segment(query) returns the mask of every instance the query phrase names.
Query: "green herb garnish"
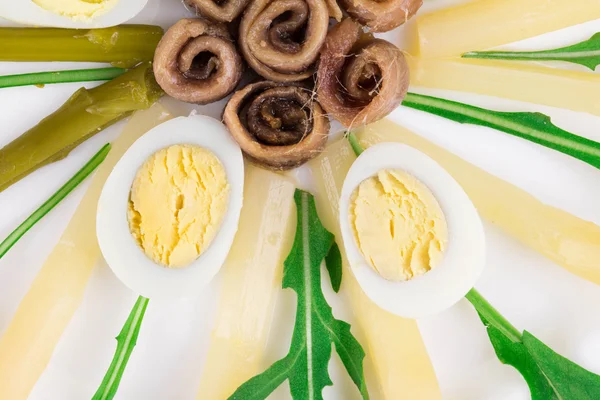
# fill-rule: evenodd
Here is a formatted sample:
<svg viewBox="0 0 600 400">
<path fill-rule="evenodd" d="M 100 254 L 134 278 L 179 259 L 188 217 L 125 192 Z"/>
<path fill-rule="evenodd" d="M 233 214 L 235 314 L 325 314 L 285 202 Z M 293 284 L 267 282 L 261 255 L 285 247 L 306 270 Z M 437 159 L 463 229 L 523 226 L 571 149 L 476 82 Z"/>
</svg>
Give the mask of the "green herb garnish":
<svg viewBox="0 0 600 400">
<path fill-rule="evenodd" d="M 458 122 L 493 128 L 561 152 L 585 162 L 600 169 L 600 143 L 573 134 L 554 125 L 549 117 L 541 113 L 523 112 L 499 112 L 449 100 L 413 93 L 408 93 L 402 105 L 429 113 Z"/>
<path fill-rule="evenodd" d="M 18 240 L 38 222 L 42 218 L 54 208 L 70 193 L 90 175 L 104 160 L 110 150 L 110 144 L 106 144 L 68 181 L 11 233 L 8 236 L 5 240 L 0 243 L 0 259 L 16 244 Z"/>
<path fill-rule="evenodd" d="M 329 274 L 332 287 L 335 292 L 338 293 L 341 285 L 343 264 L 342 263 L 342 256 L 338 245 L 334 242 L 328 254 L 325 259 L 327 269 Z"/>
<path fill-rule="evenodd" d="M 540 51 L 475 51 L 462 54 L 463 58 L 497 59 L 506 60 L 543 61 L 561 61 L 579 64 L 593 70 L 600 64 L 600 33 L 597 33 L 589 39 L 580 43 L 573 45 L 550 50 Z"/>
<path fill-rule="evenodd" d="M 117 67 L 130 68 L 144 61 L 152 61 L 156 47 L 163 34 L 162 28 L 158 26 L 146 25 L 122 25 L 114 27 L 97 29 L 30 28 L 18 28 L 10 27 L 0 28 L 0 61 L 28 61 L 33 62 L 42 61 L 53 62 L 62 61 L 85 62 L 103 62 L 110 63 Z"/>
<path fill-rule="evenodd" d="M 14 75 L 0 76 L 0 88 L 16 87 L 21 86 L 39 85 L 76 82 L 86 82 L 108 80 L 115 78 L 126 71 L 121 68 L 111 67 L 109 68 L 104 68 L 60 71 L 43 72 L 22 74 Z"/>
<path fill-rule="evenodd" d="M 352 132 L 348 132 L 346 136 L 346 137 L 350 144 L 353 151 L 357 157 L 361 155 L 364 151 L 362 147 L 359 143 L 357 137 Z"/>
<path fill-rule="evenodd" d="M 126 322 L 118 336 L 116 337 L 117 343 L 117 348 L 115 354 L 108 370 L 100 386 L 91 400 L 111 400 L 117 392 L 121 379 L 133 350 L 136 344 L 143 319 L 149 300 L 148 298 L 139 296 Z"/>
<path fill-rule="evenodd" d="M 297 309 L 295 327 L 289 352 L 287 356 L 271 365 L 266 371 L 252 378 L 239 387 L 229 400 L 263 400 L 288 378 L 292 397 L 297 400 L 314 399 L 322 399 L 322 389 L 332 384 L 328 372 L 328 366 L 333 344 L 348 373 L 359 389 L 364 400 L 369 398 L 363 374 L 363 361 L 365 354 L 361 346 L 351 333 L 349 324 L 333 317 L 332 311 L 321 290 L 320 265 L 329 253 L 336 248 L 333 235 L 323 227 L 317 215 L 313 195 L 297 189 L 295 196 L 298 222 L 293 247 L 284 264 L 283 288 L 292 288 L 297 294 Z M 338 275 L 337 260 L 331 267 Z"/>
<path fill-rule="evenodd" d="M 533 400 L 547 400 L 551 399 L 562 400 L 600 399 L 600 377 L 556 353 L 526 330 L 522 334 L 494 309 L 476 290 L 472 289 L 466 296 L 477 311 L 482 321 L 487 328 L 488 335 L 498 358 L 502 363 L 513 366 L 525 379 L 529 387 Z"/>
</svg>

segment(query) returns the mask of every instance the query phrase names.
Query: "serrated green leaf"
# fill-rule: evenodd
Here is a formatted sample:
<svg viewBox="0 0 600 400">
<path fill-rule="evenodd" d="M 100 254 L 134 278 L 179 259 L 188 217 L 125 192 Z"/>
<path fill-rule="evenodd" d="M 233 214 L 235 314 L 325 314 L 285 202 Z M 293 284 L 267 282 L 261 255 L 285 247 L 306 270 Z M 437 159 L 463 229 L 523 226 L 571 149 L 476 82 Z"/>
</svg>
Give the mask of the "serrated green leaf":
<svg viewBox="0 0 600 400">
<path fill-rule="evenodd" d="M 523 332 L 523 344 L 526 349 L 550 383 L 558 398 L 567 400 L 600 399 L 600 376 L 594 374 L 555 352 L 527 331 Z"/>
<path fill-rule="evenodd" d="M 600 64 L 600 33 L 597 33 L 589 39 L 574 45 L 550 50 L 540 51 L 475 51 L 466 53 L 461 56 L 464 58 L 496 59 L 507 60 L 538 61 L 561 61 L 579 64 L 593 70 Z"/>
<path fill-rule="evenodd" d="M 504 364 L 513 366 L 523 376 L 527 383 L 533 400 L 591 400 L 600 399 L 600 376 L 588 371 L 557 353 L 526 331 L 522 335 L 483 298 L 474 288 L 466 296 L 478 312 L 480 318 L 486 327 L 492 345 L 499 360 Z"/>
<path fill-rule="evenodd" d="M 252 378 L 239 387 L 229 400 L 263 400 L 288 378 L 292 397 L 297 400 L 323 400 L 322 393 L 323 388 L 332 384 L 328 371 L 328 365 L 331 355 L 333 344 L 344 366 L 359 389 L 364 399 L 369 398 L 365 383 L 363 369 L 364 351 L 350 331 L 350 325 L 333 317 L 332 311 L 321 290 L 320 266 L 334 244 L 334 236 L 324 228 L 317 215 L 313 196 L 306 192 L 297 190 L 294 197 L 296 203 L 298 223 L 293 247 L 284 264 L 283 288 L 292 288 L 297 294 L 297 307 L 295 325 L 289 353 L 286 357 L 276 362 L 264 372 Z"/>
<path fill-rule="evenodd" d="M 363 373 L 363 361 L 365 354 L 362 348 L 355 339 L 350 330 L 351 326 L 346 322 L 338 320 L 334 320 L 336 329 L 332 331 L 332 339 L 335 345 L 336 350 L 347 372 L 359 390 L 363 399 L 369 399 L 368 391 Z"/>
<path fill-rule="evenodd" d="M 337 293 L 340 289 L 342 278 L 342 257 L 338 245 L 334 242 L 330 249 L 325 261 L 327 269 L 328 270 L 333 290 Z"/>
<path fill-rule="evenodd" d="M 272 364 L 267 370 L 251 379 L 244 384 L 244 392 L 238 389 L 233 395 L 229 397 L 229 400 L 256 400 L 265 399 L 278 387 L 287 379 L 298 357 L 302 356 L 302 351 L 297 351 L 296 354 L 288 354 L 288 356 Z"/>
<path fill-rule="evenodd" d="M 571 133 L 560 128 L 553 124 L 548 116 L 540 113 L 522 112 L 499 112 L 445 99 L 413 93 L 408 93 L 402 105 L 429 113 L 461 123 L 477 125 L 494 129 L 528 140 L 571 156 L 600 169 L 600 143 Z"/>
<path fill-rule="evenodd" d="M 530 391 L 533 400 L 551 400 L 558 399 L 548 381 L 536 363 L 531 357 L 524 345 L 520 342 L 514 342 L 510 339 L 500 330 L 490 324 L 484 317 L 480 315 L 482 322 L 486 325 L 488 335 L 497 356 L 500 361 L 504 364 L 512 366 L 521 374 L 526 381 Z"/>
<path fill-rule="evenodd" d="M 92 400 L 109 400 L 113 399 L 118 389 L 121 379 L 134 348 L 137 342 L 137 340 L 149 299 L 141 296 L 139 296 L 126 321 L 120 333 L 116 338 L 117 342 L 117 348 L 115 354 L 107 372 L 106 373 L 100 386 L 94 395 Z"/>
</svg>

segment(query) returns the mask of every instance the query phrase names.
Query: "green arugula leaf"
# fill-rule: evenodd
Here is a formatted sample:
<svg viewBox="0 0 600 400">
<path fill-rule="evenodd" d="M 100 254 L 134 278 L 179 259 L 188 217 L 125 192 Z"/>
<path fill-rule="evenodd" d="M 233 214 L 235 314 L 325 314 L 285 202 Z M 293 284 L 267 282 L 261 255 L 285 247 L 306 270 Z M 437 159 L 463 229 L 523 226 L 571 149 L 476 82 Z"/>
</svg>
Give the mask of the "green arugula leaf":
<svg viewBox="0 0 600 400">
<path fill-rule="evenodd" d="M 340 250 L 336 242 L 334 242 L 331 247 L 329 252 L 325 260 L 327 269 L 329 273 L 330 278 L 333 290 L 338 293 L 341 285 L 342 277 L 342 258 Z"/>
<path fill-rule="evenodd" d="M 474 288 L 465 296 L 475 308 L 485 326 L 492 345 L 499 360 L 504 364 L 513 366 L 525 379 L 531 392 L 532 400 L 591 400 L 600 399 L 600 377 L 556 353 L 526 330 L 522 335 L 483 298 Z"/>
<path fill-rule="evenodd" d="M 487 332 L 498 359 L 504 364 L 512 366 L 523 376 L 527 383 L 533 400 L 551 400 L 558 399 L 548 381 L 534 360 L 533 360 L 522 342 L 514 342 L 503 333 L 503 331 L 493 326 L 480 314 L 481 320 L 487 328 Z"/>
<path fill-rule="evenodd" d="M 69 194 L 91 174 L 104 160 L 110 151 L 111 145 L 106 144 L 71 178 L 46 201 L 0 243 L 0 259 L 17 243 L 19 239 L 29 231 L 33 226 L 53 209 Z"/>
<path fill-rule="evenodd" d="M 562 399 L 600 399 L 600 377 L 556 353 L 550 348 L 527 331 L 523 332 L 523 343 L 528 352 L 550 383 L 556 394 L 557 398 Z"/>
<path fill-rule="evenodd" d="M 324 228 L 317 215 L 313 195 L 297 189 L 295 196 L 298 222 L 293 247 L 284 264 L 283 288 L 292 288 L 297 294 L 297 309 L 295 325 L 290 350 L 287 356 L 276 362 L 264 372 L 252 378 L 240 386 L 229 400 L 263 400 L 288 378 L 292 397 L 297 400 L 321 400 L 323 388 L 332 384 L 328 371 L 328 363 L 330 359 L 333 344 L 346 370 L 359 389 L 364 400 L 369 398 L 363 372 L 364 351 L 359 343 L 350 332 L 350 325 L 343 321 L 336 320 L 321 290 L 320 265 L 332 248 L 334 241 L 333 235 Z"/>
<path fill-rule="evenodd" d="M 117 343 L 117 348 L 115 354 L 108 370 L 100 386 L 91 400 L 111 400 L 116 394 L 123 374 L 136 343 L 149 299 L 141 296 L 139 296 L 127 320 L 118 336 L 116 337 Z"/>
<path fill-rule="evenodd" d="M 498 59 L 507 60 L 542 61 L 562 61 L 579 64 L 593 70 L 600 64 L 600 33 L 597 33 L 589 39 L 580 43 L 573 45 L 550 50 L 540 51 L 476 51 L 465 53 L 461 56 L 465 58 Z"/>
<path fill-rule="evenodd" d="M 485 109 L 454 101 L 413 93 L 408 93 L 402 105 L 429 113 L 461 123 L 477 125 L 492 128 L 533 142 L 569 155 L 600 169 L 600 143 L 592 140 L 575 135 L 552 124 L 551 119 L 544 114 L 527 112 L 502 112 Z"/>
</svg>

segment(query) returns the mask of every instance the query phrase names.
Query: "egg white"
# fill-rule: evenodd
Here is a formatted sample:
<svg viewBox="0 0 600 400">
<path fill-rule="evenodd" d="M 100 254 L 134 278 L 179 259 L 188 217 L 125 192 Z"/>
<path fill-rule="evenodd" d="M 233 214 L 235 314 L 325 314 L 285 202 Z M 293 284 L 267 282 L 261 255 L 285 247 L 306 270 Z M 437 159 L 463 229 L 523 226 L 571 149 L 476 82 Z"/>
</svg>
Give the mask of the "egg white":
<svg viewBox="0 0 600 400">
<path fill-rule="evenodd" d="M 107 11 L 92 18 L 84 20 L 77 20 L 54 13 L 39 6 L 31 0 L 4 0 L 0 2 L 0 17 L 15 22 L 26 25 L 44 27 L 73 28 L 101 28 L 115 26 L 126 22 L 140 13 L 147 3 L 148 0 L 120 0 L 114 7 Z"/>
<path fill-rule="evenodd" d="M 166 122 L 154 128 L 138 139 L 127 151 L 116 165 L 105 183 L 98 203 L 96 229 L 99 246 L 106 261 L 117 277 L 127 286 L 135 292 L 145 297 L 154 298 L 170 298 L 194 295 L 211 281 L 225 261 L 237 230 L 243 200 L 244 166 L 241 150 L 222 123 L 207 116 L 194 115 L 187 117 L 179 117 Z M 196 260 L 186 267 L 170 269 L 156 263 L 145 255 L 132 236 L 127 218 L 128 202 L 133 181 L 139 169 L 148 158 L 159 150 L 176 144 L 187 144 L 200 146 L 213 152 L 224 167 L 230 187 L 228 207 L 218 232 L 209 246 Z"/>
<path fill-rule="evenodd" d="M 368 297 L 380 307 L 394 314 L 408 318 L 419 318 L 435 314 L 448 308 L 460 300 L 474 285 L 481 273 L 485 262 L 485 239 L 482 223 L 474 206 L 460 185 L 436 162 L 424 154 L 408 146 L 397 143 L 380 143 L 364 151 L 352 165 L 344 182 L 340 199 L 340 222 L 344 247 L 351 268 L 361 287 Z M 350 198 L 353 192 L 362 181 L 377 174 L 381 169 L 401 169 L 412 175 L 428 187 L 437 200 L 446 218 L 448 229 L 448 243 L 441 262 L 429 272 L 405 282 L 392 282 L 381 277 L 365 260 L 355 241 L 349 219 Z"/>
</svg>

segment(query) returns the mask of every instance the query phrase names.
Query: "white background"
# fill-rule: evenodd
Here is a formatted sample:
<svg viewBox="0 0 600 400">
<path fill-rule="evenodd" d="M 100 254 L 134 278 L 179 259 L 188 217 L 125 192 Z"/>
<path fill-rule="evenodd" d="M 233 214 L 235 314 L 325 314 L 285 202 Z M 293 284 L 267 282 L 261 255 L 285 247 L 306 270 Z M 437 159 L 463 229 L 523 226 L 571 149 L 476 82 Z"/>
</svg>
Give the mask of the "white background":
<svg viewBox="0 0 600 400">
<path fill-rule="evenodd" d="M 594 372 L 600 373 L 600 318 L 597 311 L 600 303 L 600 288 L 569 273 L 485 222 L 488 263 L 476 288 L 518 328 L 529 330 L 557 351 Z M 392 114 L 393 119 L 488 171 L 527 190 L 546 203 L 562 208 L 580 217 L 600 224 L 600 171 L 561 154 L 494 130 L 462 125 L 401 107 Z M 121 383 L 117 399 L 193 399 L 200 379 L 219 288 L 218 280 L 196 299 L 172 302 L 150 301 L 137 345 Z M 95 269 L 84 300 L 58 345 L 49 366 L 38 382 L 30 399 L 75 400 L 91 398 L 112 358 L 116 344 L 115 339 L 137 296 L 123 286 L 103 263 Z M 516 371 L 497 362 L 484 329 L 473 310 L 465 300 L 441 314 L 418 322 L 441 386 L 444 399 L 479 400 L 529 399 L 527 387 Z M 0 334 L 6 329 L 18 305 L 45 259 L 57 241 L 88 184 L 77 190 L 32 229 L 0 262 Z M 77 148 L 64 160 L 43 168 L 0 194 L 0 238 L 4 237 L 67 180 L 105 143 L 115 138 L 124 123 L 120 123 L 97 135 Z M 5 145 L 53 111 L 78 88 L 81 84 L 61 84 L 43 88 L 29 87 L 0 90 L 0 146 Z M 600 117 L 494 98 L 445 91 L 410 89 L 414 91 L 438 95 L 500 110 L 541 111 L 551 116 L 557 126 L 600 141 Z M 294 293 L 282 290 L 270 342 L 269 363 L 286 353 L 290 341 L 295 303 Z M 578 42 L 600 31 L 600 20 L 505 47 L 515 49 L 540 49 Z M 148 6 L 134 21 L 140 23 L 155 23 L 167 27 L 188 13 L 179 0 L 150 0 Z M 324 390 L 325 399 L 359 399 L 358 394 L 334 357 L 330 367 L 335 386 Z M 93 64 L 1 63 L 0 74 L 87 67 Z M 336 316 L 352 321 L 351 315 L 332 293 L 325 277 L 324 287 Z M 220 117 L 222 102 L 206 107 L 196 107 L 201 113 Z M 461 1 L 429 0 L 421 12 Z M 289 392 L 284 384 L 271 398 L 286 399 Z M 385 36 L 401 45 L 401 33 L 399 29 Z"/>
</svg>

